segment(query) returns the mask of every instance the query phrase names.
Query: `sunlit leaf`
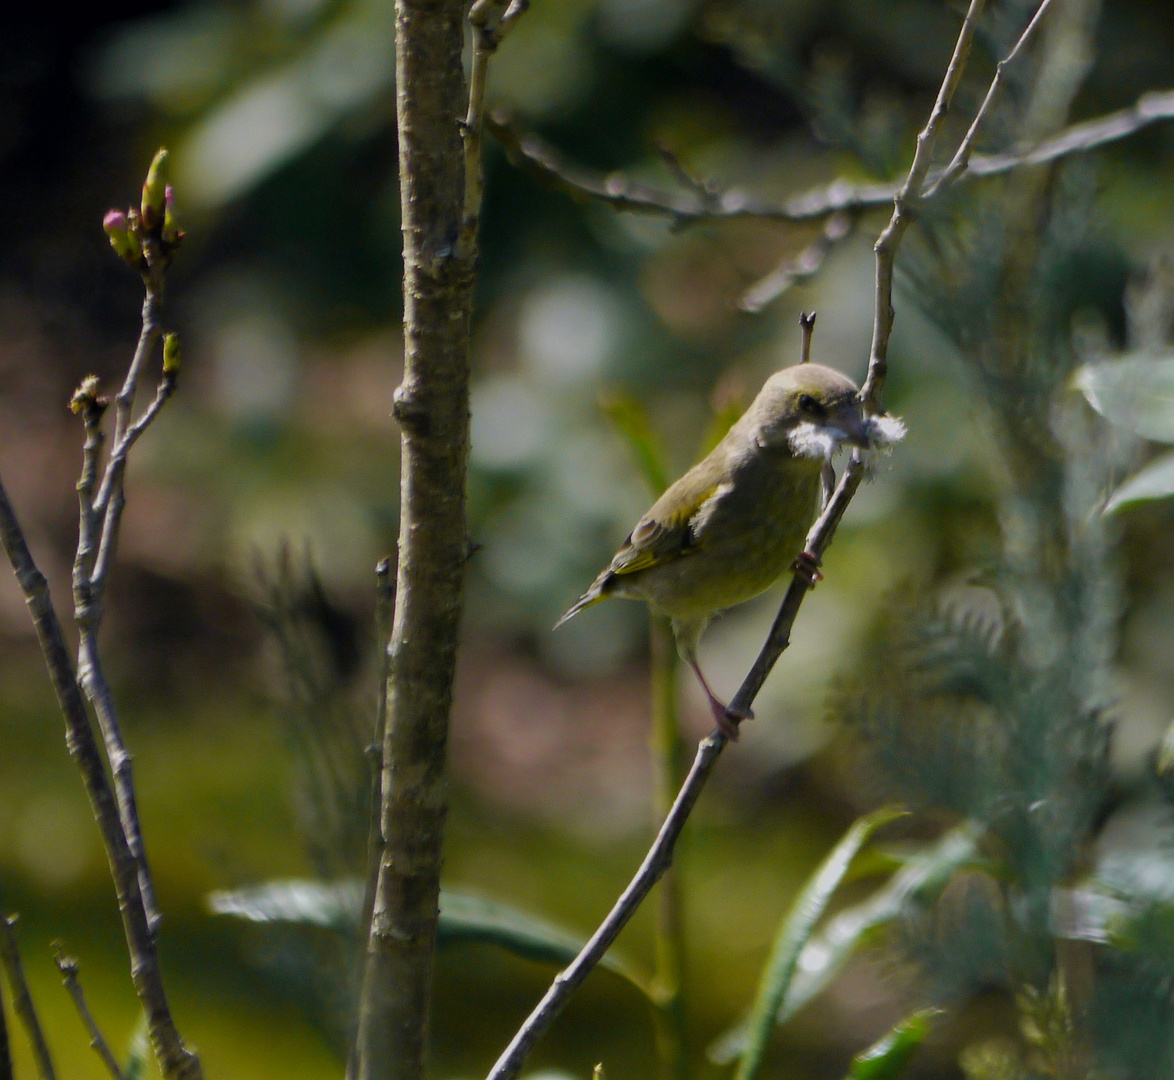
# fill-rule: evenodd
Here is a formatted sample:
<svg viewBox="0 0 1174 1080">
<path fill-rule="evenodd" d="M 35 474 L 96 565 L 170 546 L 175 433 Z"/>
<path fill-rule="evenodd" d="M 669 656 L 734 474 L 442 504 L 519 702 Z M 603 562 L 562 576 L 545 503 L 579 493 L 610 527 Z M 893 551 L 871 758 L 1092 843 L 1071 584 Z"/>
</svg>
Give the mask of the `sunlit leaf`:
<svg viewBox="0 0 1174 1080">
<path fill-rule="evenodd" d="M 1174 451 L 1157 458 L 1121 484 L 1107 501 L 1104 512 L 1111 513 L 1126 505 L 1174 496 Z"/>
<path fill-rule="evenodd" d="M 865 901 L 841 911 L 807 941 L 800 953 L 793 978 L 777 1015 L 777 1023 L 783 1023 L 825 988 L 859 949 L 874 941 L 881 929 L 899 917 L 913 899 L 927 902 L 938 894 L 958 870 L 975 863 L 981 827 L 968 821 L 947 833 L 929 848 L 909 855 L 903 867 Z M 711 1045 L 707 1054 L 714 1063 L 727 1064 L 740 1055 L 747 1044 L 748 1026 L 744 1021 L 727 1032 Z"/>
<path fill-rule="evenodd" d="M 747 1026 L 747 1038 L 735 1080 L 751 1080 L 759 1067 L 778 1013 L 796 971 L 801 952 L 857 853 L 878 828 L 902 815 L 902 811 L 887 808 L 870 814 L 856 821 L 804 886 L 780 926 L 763 972 Z"/>
<path fill-rule="evenodd" d="M 1174 443 L 1174 358 L 1133 355 L 1115 361 L 1086 365 L 1077 372 L 1074 382 L 1095 409 L 1111 422 L 1152 440 Z"/>
<path fill-rule="evenodd" d="M 324 882 L 293 879 L 267 882 L 261 885 L 231 890 L 218 890 L 208 895 L 207 902 L 212 913 L 232 916 L 254 923 L 286 923 L 314 926 L 343 931 L 354 931 L 358 924 L 362 905 L 363 885 L 360 881 Z"/>
<path fill-rule="evenodd" d="M 669 483 L 663 450 L 654 432 L 643 404 L 629 394 L 616 392 L 600 397 L 600 407 L 625 439 L 647 484 L 655 495 L 662 493 Z"/>
<path fill-rule="evenodd" d="M 585 942 L 583 938 L 520 909 L 471 894 L 442 890 L 437 945 L 444 946 L 460 942 L 476 942 L 496 945 L 520 957 L 559 966 L 571 963 Z M 256 923 L 280 923 L 320 927 L 354 934 L 358 927 L 362 903 L 363 884 L 355 879 L 333 883 L 294 879 L 270 882 L 249 888 L 211 892 L 207 901 L 213 913 L 228 915 Z M 649 979 L 621 955 L 609 951 L 599 964 L 648 994 Z"/>
<path fill-rule="evenodd" d="M 884 1036 L 870 1047 L 854 1057 L 849 1070 L 850 1080 L 893 1080 L 902 1073 L 914 1053 L 924 1041 L 929 1032 L 932 1020 L 942 1010 L 930 1008 L 916 1011 L 898 1023 Z"/>
</svg>

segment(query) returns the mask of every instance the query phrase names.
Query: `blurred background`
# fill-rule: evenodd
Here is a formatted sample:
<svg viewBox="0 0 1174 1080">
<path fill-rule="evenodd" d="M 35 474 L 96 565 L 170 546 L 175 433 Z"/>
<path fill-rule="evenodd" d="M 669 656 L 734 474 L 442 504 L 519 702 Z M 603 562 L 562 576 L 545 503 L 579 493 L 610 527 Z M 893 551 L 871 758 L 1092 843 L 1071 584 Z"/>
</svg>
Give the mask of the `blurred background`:
<svg viewBox="0 0 1174 1080">
<path fill-rule="evenodd" d="M 132 203 L 156 146 L 171 147 L 185 243 L 168 278 L 167 322 L 186 343 L 180 391 L 136 451 L 104 642 L 136 767 L 141 810 L 165 919 L 161 945 L 180 1025 L 215 1078 L 340 1076 L 346 984 L 329 931 L 284 933 L 209 914 L 208 892 L 280 878 L 347 872 L 308 765 L 306 711 L 329 699 L 338 739 L 360 747 L 375 702 L 374 565 L 395 550 L 399 435 L 388 413 L 403 361 L 390 0 L 114 0 L 74 14 L 16 4 L 0 16 L 0 361 L 0 471 L 64 616 L 75 535 L 81 424 L 65 408 L 73 387 L 92 371 L 114 388 L 136 340 L 142 289 L 101 233 L 103 212 Z M 872 325 L 872 243 L 887 214 L 865 215 L 811 276 L 754 315 L 739 306 L 748 289 L 818 236 L 818 229 L 745 221 L 688 226 L 575 201 L 514 168 L 490 141 L 481 263 L 473 331 L 471 534 L 475 541 L 452 733 L 447 886 L 520 905 L 580 934 L 591 930 L 633 870 L 652 832 L 647 616 L 642 605 L 605 604 L 550 632 L 651 500 L 638 466 L 599 403 L 625 393 L 643 403 L 675 476 L 691 463 L 713 412 L 751 398 L 767 374 L 798 359 L 798 312 L 818 310 L 814 357 L 861 379 Z M 489 100 L 577 163 L 671 187 L 679 181 L 658 146 L 704 180 L 778 200 L 841 176 L 862 182 L 896 178 L 925 116 L 956 35 L 961 8 L 934 0 L 538 0 L 492 62 Z M 780 913 L 849 820 L 872 804 L 849 766 L 849 737 L 829 717 L 828 694 L 872 639 L 887 596 L 960 580 L 998 557 L 1000 470 L 984 415 L 959 370 L 952 340 L 900 290 L 887 403 L 908 422 L 909 436 L 854 502 L 784 656 L 696 813 L 679 859 L 685 896 L 688 1007 L 699 1051 L 743 1012 Z M 137 1015 L 106 867 L 19 591 L 0 574 L 0 904 L 18 912 L 27 968 L 64 1075 L 101 1076 L 46 947 L 58 937 L 80 957 L 82 980 L 111 1043 L 125 1047 Z M 1157 126 L 1100 153 L 1084 166 L 1095 233 L 1068 285 L 1087 321 L 1120 345 L 1126 292 L 1174 244 L 1174 125 Z M 1169 504 L 1132 509 L 1114 525 L 1123 586 L 1114 775 L 1126 785 L 1174 714 L 1174 601 Z M 481 1076 L 543 988 L 553 969 L 469 943 L 442 952 L 434 1027 L 436 1077 Z M 787 1032 L 777 1075 L 833 1076 L 912 1001 L 902 968 L 863 958 Z M 531 1076 L 585 1076 L 600 1058 L 620 1080 L 655 1070 L 648 1006 L 624 980 L 598 972 L 535 1054 Z M 1174 85 L 1174 27 L 1166 0 L 1119 0 L 1104 7 L 1075 119 L 1095 116 Z M 728 613 L 705 636 L 701 662 L 719 693 L 732 694 L 766 634 L 777 593 Z M 316 682 L 299 697 L 274 612 L 287 611 L 316 655 Z M 986 31 L 959 100 L 971 116 L 1003 40 Z M 707 709 L 689 678 L 680 681 L 689 744 L 709 728 Z M 651 915 L 641 911 L 620 946 L 640 963 L 651 964 Z M 957 1047 L 944 1035 L 919 1068 L 951 1075 Z M 1009 0 L 992 9 L 1010 27 L 1029 7 Z"/>
</svg>

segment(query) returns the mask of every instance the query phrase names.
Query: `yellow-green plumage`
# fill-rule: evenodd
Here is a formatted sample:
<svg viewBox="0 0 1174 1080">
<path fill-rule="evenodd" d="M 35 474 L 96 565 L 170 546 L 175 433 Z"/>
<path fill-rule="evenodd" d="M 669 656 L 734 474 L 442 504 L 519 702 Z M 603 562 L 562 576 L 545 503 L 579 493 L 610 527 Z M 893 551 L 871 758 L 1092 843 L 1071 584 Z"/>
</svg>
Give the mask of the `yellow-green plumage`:
<svg viewBox="0 0 1174 1080">
<path fill-rule="evenodd" d="M 812 363 L 781 370 L 768 380 L 751 406 L 710 454 L 670 486 L 642 518 L 606 568 L 556 625 L 560 625 L 582 609 L 611 596 L 646 600 L 654 610 L 671 618 L 681 656 L 696 667 L 696 643 L 709 620 L 720 610 L 749 599 L 767 589 L 799 556 L 818 509 L 822 470 L 837 446 L 846 441 L 865 446 L 868 440 L 855 384 L 841 373 Z"/>
</svg>

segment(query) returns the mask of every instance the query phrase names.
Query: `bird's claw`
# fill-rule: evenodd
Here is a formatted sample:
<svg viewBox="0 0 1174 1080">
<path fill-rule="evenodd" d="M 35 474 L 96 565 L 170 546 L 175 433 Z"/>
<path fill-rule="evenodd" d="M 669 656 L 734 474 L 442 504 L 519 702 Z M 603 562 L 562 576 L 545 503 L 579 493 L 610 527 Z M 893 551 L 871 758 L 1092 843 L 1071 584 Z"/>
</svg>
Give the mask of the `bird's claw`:
<svg viewBox="0 0 1174 1080">
<path fill-rule="evenodd" d="M 794 560 L 791 567 L 792 571 L 802 578 L 809 588 L 813 588 L 817 582 L 822 580 L 823 576 L 819 569 L 820 561 L 818 557 L 812 553 L 805 550 Z"/>
<path fill-rule="evenodd" d="M 739 734 L 739 725 L 742 721 L 754 719 L 754 714 L 752 710 L 739 710 L 724 704 L 715 698 L 711 703 L 713 715 L 717 726 L 730 741 L 737 741 Z"/>
</svg>

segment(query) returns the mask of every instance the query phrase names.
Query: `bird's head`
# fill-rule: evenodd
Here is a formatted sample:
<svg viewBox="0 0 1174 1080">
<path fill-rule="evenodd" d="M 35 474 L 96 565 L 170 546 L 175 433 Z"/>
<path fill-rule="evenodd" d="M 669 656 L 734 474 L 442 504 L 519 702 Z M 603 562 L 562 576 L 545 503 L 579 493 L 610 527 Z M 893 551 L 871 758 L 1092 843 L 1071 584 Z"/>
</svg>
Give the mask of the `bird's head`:
<svg viewBox="0 0 1174 1080">
<path fill-rule="evenodd" d="M 784 447 L 797 457 L 829 459 L 844 442 L 863 448 L 884 448 L 899 440 L 905 432 L 901 421 L 887 415 L 865 416 L 859 399 L 857 386 L 851 379 L 834 369 L 811 363 L 806 363 L 787 368 L 772 375 L 765 384 L 747 414 L 757 442 L 765 446 Z"/>
</svg>

